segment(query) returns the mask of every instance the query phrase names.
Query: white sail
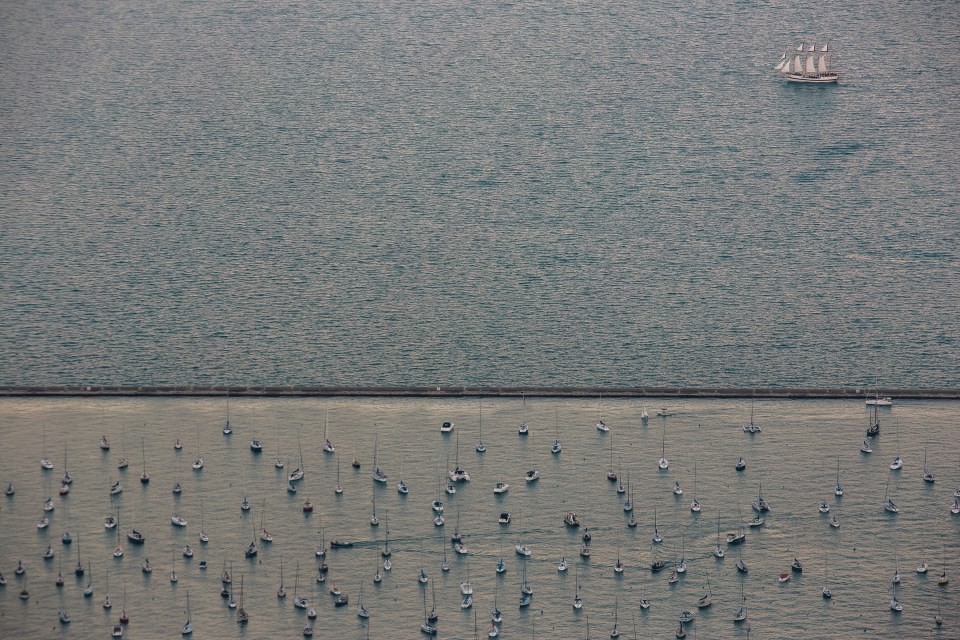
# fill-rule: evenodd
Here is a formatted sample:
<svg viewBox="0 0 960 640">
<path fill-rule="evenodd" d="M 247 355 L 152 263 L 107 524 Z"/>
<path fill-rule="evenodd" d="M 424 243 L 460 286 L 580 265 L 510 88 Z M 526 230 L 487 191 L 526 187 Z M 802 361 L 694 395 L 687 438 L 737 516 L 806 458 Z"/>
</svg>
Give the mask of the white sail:
<svg viewBox="0 0 960 640">
<path fill-rule="evenodd" d="M 817 70 L 820 75 L 825 75 L 828 73 L 828 69 L 826 61 L 825 55 L 821 54 L 818 60 Z"/>
<path fill-rule="evenodd" d="M 819 50 L 822 52 L 826 52 L 828 51 L 829 43 L 827 43 Z"/>
<path fill-rule="evenodd" d="M 805 73 L 809 75 L 815 75 L 816 73 L 814 58 L 812 55 L 806 58 L 806 64 Z"/>
<path fill-rule="evenodd" d="M 813 42 L 807 50 L 808 52 L 812 52 L 816 50 L 816 44 L 814 43 Z"/>
<path fill-rule="evenodd" d="M 799 46 L 796 49 L 797 52 L 803 52 L 804 50 L 804 44 L 801 42 Z"/>
<path fill-rule="evenodd" d="M 803 62 L 800 56 L 796 55 L 794 58 L 792 68 L 792 73 L 801 74 L 803 70 Z"/>
<path fill-rule="evenodd" d="M 781 57 L 780 61 L 779 61 L 774 70 L 777 71 L 781 71 L 783 70 L 785 66 L 789 64 L 789 60 L 784 57 Z"/>
</svg>

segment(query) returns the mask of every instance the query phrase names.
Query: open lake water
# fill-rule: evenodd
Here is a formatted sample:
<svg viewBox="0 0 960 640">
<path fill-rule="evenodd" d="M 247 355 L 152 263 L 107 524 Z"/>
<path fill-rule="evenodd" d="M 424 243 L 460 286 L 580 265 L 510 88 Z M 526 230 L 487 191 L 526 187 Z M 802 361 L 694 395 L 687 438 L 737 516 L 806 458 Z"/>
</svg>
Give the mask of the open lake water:
<svg viewBox="0 0 960 640">
<path fill-rule="evenodd" d="M 695 1 L 646 4 L 546 2 L 110 2 L 8 3 L 0 9 L 4 45 L 0 67 L 0 347 L 0 382 L 7 384 L 139 384 L 817 386 L 957 387 L 960 376 L 960 153 L 960 25 L 952 3 Z M 838 87 L 790 86 L 772 71 L 780 55 L 803 42 L 829 43 L 842 78 Z"/>
</svg>

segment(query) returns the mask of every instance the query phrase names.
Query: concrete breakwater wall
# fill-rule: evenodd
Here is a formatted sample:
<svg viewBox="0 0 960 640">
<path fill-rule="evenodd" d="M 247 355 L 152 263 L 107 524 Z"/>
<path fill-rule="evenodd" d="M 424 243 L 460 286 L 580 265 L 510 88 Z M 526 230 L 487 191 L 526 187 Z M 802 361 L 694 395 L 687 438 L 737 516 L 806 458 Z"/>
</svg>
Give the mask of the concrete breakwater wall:
<svg viewBox="0 0 960 640">
<path fill-rule="evenodd" d="M 912 389 L 882 388 L 878 390 L 861 388 L 799 388 L 777 387 L 741 388 L 731 387 L 540 387 L 390 386 L 354 387 L 346 386 L 252 386 L 240 385 L 218 386 L 115 386 L 90 385 L 65 386 L 0 386 L 0 397 L 94 397 L 99 396 L 162 397 L 322 397 L 352 396 L 357 397 L 549 397 L 566 398 L 589 397 L 632 398 L 741 398 L 802 399 L 861 399 L 879 394 L 897 399 L 960 400 L 960 389 Z"/>
</svg>

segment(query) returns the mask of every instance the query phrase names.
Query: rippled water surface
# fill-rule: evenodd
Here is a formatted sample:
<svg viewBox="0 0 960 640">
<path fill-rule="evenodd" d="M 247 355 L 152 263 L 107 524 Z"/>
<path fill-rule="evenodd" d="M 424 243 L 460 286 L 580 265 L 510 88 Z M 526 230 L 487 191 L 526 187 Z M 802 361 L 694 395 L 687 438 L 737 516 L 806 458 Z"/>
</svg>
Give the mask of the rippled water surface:
<svg viewBox="0 0 960 640">
<path fill-rule="evenodd" d="M 858 1 L 818 3 L 730 1 L 658 4 L 505 2 L 112 2 L 7 4 L 1 8 L 0 121 L 0 346 L 0 382 L 7 384 L 373 384 L 838 385 L 957 386 L 960 307 L 957 132 L 960 128 L 957 18 L 953 6 Z M 830 42 L 843 80 L 837 87 L 789 87 L 771 71 L 780 53 L 802 41 Z"/>
<path fill-rule="evenodd" d="M 292 606 L 294 588 L 316 605 L 318 637 L 367 637 L 355 608 L 362 587 L 371 638 L 414 638 L 435 592 L 441 638 L 473 638 L 474 614 L 460 609 L 459 583 L 470 577 L 480 631 L 486 632 L 495 601 L 504 614 L 501 638 L 586 637 L 606 637 L 617 615 L 626 632 L 636 622 L 639 637 L 673 637 L 680 611 L 693 608 L 709 583 L 714 605 L 699 612 L 694 626 L 699 637 L 755 638 L 958 637 L 960 521 L 949 509 L 960 482 L 955 403 L 900 402 L 880 413 L 882 431 L 868 456 L 858 450 L 869 415 L 860 401 L 763 401 L 752 406 L 760 435 L 742 433 L 752 408 L 745 400 L 686 401 L 671 406 L 674 415 L 641 420 L 644 403 L 636 400 L 528 400 L 337 399 L 230 400 L 231 437 L 220 433 L 229 407 L 223 399 L 7 399 L 0 401 L 0 426 L 6 443 L 0 454 L 0 483 L 14 482 L 15 495 L 0 498 L 0 567 L 8 583 L 0 589 L 0 636 L 105 638 L 124 605 L 131 619 L 125 638 L 176 637 L 184 621 L 188 589 L 196 638 L 299 636 L 307 618 Z M 760 485 L 771 509 L 762 528 L 749 530 L 741 550 L 731 546 L 721 561 L 710 554 L 720 536 L 749 521 Z M 446 525 L 434 527 L 430 506 L 445 468 L 459 463 L 472 476 L 452 497 L 444 494 Z M 244 580 L 244 603 L 251 621 L 242 629 L 220 595 L 219 574 L 225 564 Z M 104 529 L 103 518 L 119 510 L 123 536 L 134 526 L 147 537 L 114 560 L 115 533 Z M 638 527 L 630 529 L 614 484 L 605 477 L 612 464 L 632 486 Z M 327 551 L 328 582 L 318 585 L 315 547 L 336 537 L 352 541 L 354 548 Z M 563 527 L 563 514 L 575 510 L 593 535 L 589 561 L 578 557 L 580 532 Z M 523 565 L 513 548 L 518 542 L 533 550 L 525 570 L 535 594 L 528 610 L 517 607 Z M 647 568 L 655 557 L 672 564 L 682 553 L 689 568 L 674 586 Z M 275 536 L 251 562 L 242 553 L 262 524 Z M 285 474 L 299 463 L 301 442 L 306 476 L 295 495 L 286 491 Z M 81 595 L 91 573 L 78 580 L 72 573 L 78 557 L 92 569 L 94 597 Z M 899 566 L 902 614 L 888 608 L 892 577 Z M 335 582 L 350 598 L 350 607 L 336 608 L 327 590 Z M 470 554 L 454 555 L 449 538 L 458 525 Z M 68 497 L 56 496 L 65 463 L 75 482 Z M 376 485 L 370 477 L 375 449 L 389 483 Z M 393 569 L 384 572 L 379 551 L 389 530 Z M 47 495 L 55 504 L 48 529 L 36 529 Z M 804 571 L 783 585 L 776 579 L 799 558 Z M 733 623 L 742 585 L 748 624 Z M 571 605 L 578 579 L 585 607 L 576 613 Z M 287 598 L 276 598 L 282 555 Z M 892 516 L 881 506 L 888 493 L 902 509 Z M 112 500 L 107 489 L 119 477 L 125 490 Z M 323 454 L 324 422 L 336 453 Z M 109 587 L 115 607 L 107 613 L 100 604 Z M 411 493 L 401 497 L 394 487 L 401 474 Z M 174 512 L 188 519 L 185 530 L 170 525 Z M 838 462 L 844 497 L 833 497 Z M 56 622 L 61 608 L 74 617 L 66 628 Z M 938 482 L 922 482 L 923 458 Z M 734 565 L 741 556 L 750 571 L 742 580 Z M 512 485 L 502 497 L 492 494 L 498 480 Z M 548 449 L 558 434 L 564 450 L 556 457 Z M 946 620 L 938 631 L 932 621 L 939 605 Z M 47 454 L 56 468 L 42 472 L 38 461 Z M 654 514 L 664 542 L 652 544 Z M 431 581 L 423 590 L 416 578 L 421 566 Z M 251 453 L 249 440 L 262 439 L 264 453 Z M 502 553 L 508 572 L 498 577 L 494 568 Z M 439 433 L 443 420 L 455 421 L 452 435 Z M 301 511 L 307 496 L 317 505 L 311 516 Z M 656 469 L 662 450 L 670 462 L 667 472 Z M 26 579 L 13 576 L 19 559 L 26 565 Z M 201 472 L 191 470 L 198 451 L 206 463 Z M 526 419 L 532 432 L 523 439 L 516 427 Z M 900 454 L 903 470 L 892 473 L 888 464 Z M 540 470 L 539 482 L 523 481 L 529 469 Z M 486 454 L 477 454 L 481 418 Z M 571 565 L 565 575 L 555 568 L 564 555 Z M 496 521 L 503 510 L 514 516 L 506 527 Z M 612 572 L 618 555 L 627 567 L 621 575 Z M 113 444 L 106 453 L 97 446 L 102 434 Z M 931 570 L 922 576 L 914 568 L 925 558 Z M 942 570 L 952 579 L 945 588 L 936 585 Z M 703 504 L 699 515 L 688 508 L 694 496 Z M 150 576 L 140 570 L 145 557 L 155 566 Z M 75 536 L 71 546 L 59 541 L 65 529 Z M 41 556 L 49 543 L 57 555 L 46 562 Z M 25 583 L 31 595 L 26 604 L 17 598 Z M 832 505 L 829 515 L 817 512 L 821 499 Z M 62 589 L 53 584 L 60 569 L 67 578 Z M 186 543 L 196 551 L 192 560 L 181 557 Z M 594 427 L 600 418 L 611 427 L 605 435 Z M 239 507 L 245 495 L 254 507 L 245 514 Z M 369 525 L 375 498 L 379 527 Z M 126 471 L 116 469 L 122 455 L 131 459 Z M 833 588 L 833 600 L 821 598 L 823 585 Z M 748 465 L 741 473 L 733 468 L 741 455 Z M 685 489 L 681 498 L 670 492 L 676 481 Z M 641 596 L 653 602 L 646 612 L 638 608 Z M 832 514 L 842 521 L 839 530 L 827 525 Z M 178 498 L 170 490 L 178 480 L 184 489 Z M 201 517 L 209 543 L 200 544 Z M 335 496 L 338 473 L 345 492 Z M 168 581 L 174 562 L 179 582 Z M 278 450 L 286 468 L 275 469 Z M 444 554 L 452 568 L 441 572 Z"/>
</svg>

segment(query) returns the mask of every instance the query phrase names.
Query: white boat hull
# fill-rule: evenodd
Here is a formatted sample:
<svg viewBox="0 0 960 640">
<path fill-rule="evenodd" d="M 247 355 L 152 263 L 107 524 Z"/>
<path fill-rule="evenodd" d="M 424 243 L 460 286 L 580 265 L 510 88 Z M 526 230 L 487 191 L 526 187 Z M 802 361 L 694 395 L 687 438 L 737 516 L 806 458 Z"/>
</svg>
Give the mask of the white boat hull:
<svg viewBox="0 0 960 640">
<path fill-rule="evenodd" d="M 786 74 L 785 77 L 788 82 L 806 84 L 838 84 L 839 74 L 830 73 L 830 74 L 809 76 L 798 74 Z"/>
</svg>

